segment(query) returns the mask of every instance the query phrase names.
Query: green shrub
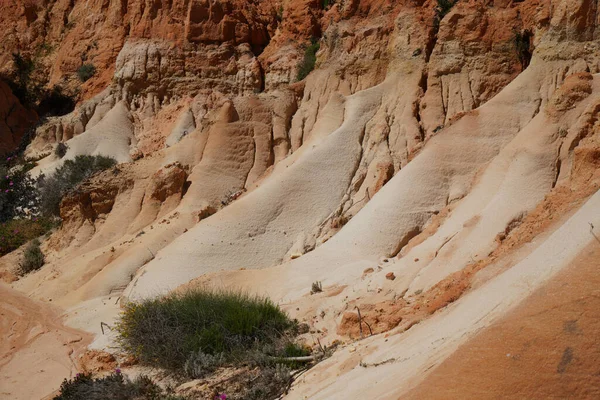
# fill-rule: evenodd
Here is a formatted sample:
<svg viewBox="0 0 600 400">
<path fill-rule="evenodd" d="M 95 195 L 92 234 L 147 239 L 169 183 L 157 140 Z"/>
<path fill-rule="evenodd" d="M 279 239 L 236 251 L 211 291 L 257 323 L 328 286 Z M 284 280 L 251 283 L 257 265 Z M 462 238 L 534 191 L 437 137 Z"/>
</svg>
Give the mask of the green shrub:
<svg viewBox="0 0 600 400">
<path fill-rule="evenodd" d="M 79 374 L 74 378 L 70 380 L 65 379 L 61 385 L 59 394 L 53 400 L 185 400 L 185 398 L 180 396 L 175 396 L 168 393 L 146 376 L 142 375 L 133 380 L 131 380 L 118 371 L 102 378 L 93 378 L 91 374 Z"/>
<path fill-rule="evenodd" d="M 84 64 L 78 68 L 77 73 L 77 74 L 79 78 L 82 82 L 86 82 L 88 80 L 95 74 L 96 70 L 95 66 L 92 64 Z"/>
<path fill-rule="evenodd" d="M 437 4 L 435 8 L 434 24 L 436 28 L 439 27 L 439 24 L 443 18 L 447 15 L 455 4 L 456 4 L 458 0 L 437 0 Z"/>
<path fill-rule="evenodd" d="M 226 363 L 222 352 L 215 355 L 205 353 L 200 350 L 196 352 L 192 352 L 184 365 L 184 371 L 187 376 L 193 379 L 201 378 L 215 371 L 219 367 Z"/>
<path fill-rule="evenodd" d="M 44 52 L 38 51 L 35 59 L 17 52 L 13 54 L 13 71 L 9 74 L 3 74 L 0 78 L 6 82 L 15 96 L 19 99 L 20 103 L 27 108 L 34 109 L 43 121 L 43 117 L 55 115 L 64 115 L 70 112 L 74 109 L 76 102 L 73 94 L 66 94 L 61 86 L 57 85 L 50 88 L 47 87 L 48 81 L 48 75 L 44 68 L 40 68 L 41 64 L 38 59 L 45 54 Z"/>
<path fill-rule="evenodd" d="M 518 59 L 521 65 L 522 69 L 527 68 L 530 62 L 532 56 L 531 47 L 531 40 L 533 36 L 532 32 L 529 30 L 525 30 L 522 32 L 515 30 L 513 32 L 513 39 L 512 39 Z"/>
<path fill-rule="evenodd" d="M 173 294 L 162 298 L 127 304 L 116 329 L 119 335 L 119 343 L 124 350 L 134 355 L 144 364 L 161 367 L 178 373 L 182 372 L 191 355 L 199 352 L 220 357 L 224 360 L 230 361 L 246 358 L 244 353 L 259 346 L 273 344 L 296 326 L 277 306 L 267 299 L 229 291 L 194 290 L 181 294 Z"/>
<path fill-rule="evenodd" d="M 37 239 L 33 239 L 30 243 L 26 248 L 23 255 L 23 258 L 19 266 L 19 274 L 24 275 L 37 270 L 43 266 L 45 262 L 45 258 L 43 253 L 40 248 L 41 242 Z"/>
<path fill-rule="evenodd" d="M 49 216 L 58 216 L 60 203 L 65 194 L 74 189 L 82 182 L 88 179 L 96 173 L 109 168 L 115 165 L 116 161 L 111 158 L 103 156 L 95 156 L 81 155 L 71 160 L 66 160 L 50 177 L 42 177 L 39 182 L 40 193 L 41 197 L 40 209 L 43 214 Z"/>
<path fill-rule="evenodd" d="M 316 63 L 316 54 L 320 48 L 320 44 L 317 40 L 313 38 L 310 45 L 305 48 L 304 56 L 299 66 L 297 78 L 298 81 L 305 79 L 314 68 Z"/>
<path fill-rule="evenodd" d="M 0 223 L 9 221 L 15 218 L 27 216 L 29 210 L 36 210 L 39 203 L 39 197 L 36 188 L 36 181 L 32 178 L 27 173 L 31 166 L 27 163 L 20 161 L 16 162 L 12 157 L 8 157 L 4 163 L 0 164 Z"/>
<path fill-rule="evenodd" d="M 68 148 L 68 147 L 65 143 L 61 142 L 57 144 L 54 151 L 55 155 L 60 159 L 61 159 L 66 155 Z"/>
<path fill-rule="evenodd" d="M 39 237 L 52 229 L 55 225 L 54 220 L 47 218 L 39 218 L 35 217 L 31 218 L 15 219 L 0 223 L 0 257 L 17 249 L 31 240 Z"/>
</svg>

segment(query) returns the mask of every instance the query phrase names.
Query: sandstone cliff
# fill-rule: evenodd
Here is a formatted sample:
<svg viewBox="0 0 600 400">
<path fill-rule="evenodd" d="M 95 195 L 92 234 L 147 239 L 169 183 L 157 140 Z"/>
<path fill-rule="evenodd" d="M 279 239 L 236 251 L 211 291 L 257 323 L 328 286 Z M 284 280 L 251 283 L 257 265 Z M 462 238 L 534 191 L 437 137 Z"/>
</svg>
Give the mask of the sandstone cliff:
<svg viewBox="0 0 600 400">
<path fill-rule="evenodd" d="M 32 298 L 61 306 L 66 325 L 96 334 L 92 349 L 110 349 L 110 337 L 101 334 L 99 325 L 117 317 L 120 304 L 200 285 L 233 287 L 268 295 L 309 326 L 324 345 L 341 339 L 349 344 L 297 380 L 287 398 L 335 399 L 396 398 L 530 397 L 569 386 L 579 399 L 599 395 L 592 354 L 585 354 L 585 347 L 600 340 L 594 317 L 600 317 L 594 300 L 593 246 L 598 244 L 600 67 L 597 3 L 588 0 L 460 1 L 444 12 L 436 1 L 347 0 L 323 3 L 319 1 L 156 0 L 102 1 L 30 0 L 0 5 L 0 24 L 9 30 L 0 48 L 0 72 L 11 73 L 13 52 L 29 55 L 48 76 L 48 87 L 61 86 L 78 97 L 74 112 L 46 120 L 37 130 L 25 154 L 40 160 L 31 174 L 50 174 L 66 160 L 82 155 L 112 155 L 120 165 L 93 177 L 61 201 L 61 224 L 43 244 L 48 265 L 11 285 Z M 20 105 L 0 81 L 0 127 L 5 150 L 15 146 L 33 115 Z M 587 300 L 557 311 L 553 291 L 570 298 L 565 285 L 580 291 Z M 297 80 L 306 51 L 315 50 L 315 67 L 305 79 Z M 83 64 L 95 65 L 95 74 L 82 84 L 76 72 Z M 0 272 L 12 269 L 17 253 L 0 258 Z M 527 321 L 531 320 L 565 336 L 555 340 Z M 497 361 L 480 362 L 478 350 L 495 360 L 492 348 L 505 355 Z M 13 398 L 24 398 L 14 380 L 5 391 Z M 67 143 L 68 150 L 62 159 L 52 152 L 58 143 Z M 314 281 L 323 282 L 324 293 L 308 294 Z M 363 339 L 363 320 L 375 335 Z M 0 363 L 1 373 L 10 378 L 9 363 Z M 536 364 L 553 365 L 536 375 Z"/>
</svg>

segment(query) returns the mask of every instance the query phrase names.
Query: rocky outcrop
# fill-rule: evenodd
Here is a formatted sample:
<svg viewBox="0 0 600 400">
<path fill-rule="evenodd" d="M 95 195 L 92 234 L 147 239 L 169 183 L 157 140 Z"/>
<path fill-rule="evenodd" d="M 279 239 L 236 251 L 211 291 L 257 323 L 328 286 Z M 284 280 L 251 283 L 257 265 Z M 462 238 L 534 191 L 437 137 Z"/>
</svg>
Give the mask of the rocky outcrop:
<svg viewBox="0 0 600 400">
<path fill-rule="evenodd" d="M 28 130 L 34 125 L 37 120 L 37 116 L 35 112 L 26 109 L 13 94 L 9 86 L 0 80 L 0 156 L 13 150 L 19 145 L 24 134 Z"/>
</svg>

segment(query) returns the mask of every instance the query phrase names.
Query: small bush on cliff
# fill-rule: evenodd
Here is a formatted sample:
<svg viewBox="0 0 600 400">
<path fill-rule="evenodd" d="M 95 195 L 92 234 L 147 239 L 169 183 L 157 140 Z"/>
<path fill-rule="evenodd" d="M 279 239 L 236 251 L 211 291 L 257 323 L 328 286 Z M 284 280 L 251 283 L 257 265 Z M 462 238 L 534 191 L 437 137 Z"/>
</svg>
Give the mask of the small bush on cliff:
<svg viewBox="0 0 600 400">
<path fill-rule="evenodd" d="M 459 0 L 437 0 L 437 4 L 435 8 L 435 12 L 434 23 L 435 27 L 439 27 L 439 25 L 443 18 L 449 13 L 452 8 L 457 2 Z"/>
<path fill-rule="evenodd" d="M 68 148 L 68 147 L 65 143 L 61 142 L 56 145 L 54 152 L 57 158 L 61 159 L 66 155 Z"/>
<path fill-rule="evenodd" d="M 515 30 L 513 32 L 513 37 L 512 41 L 519 61 L 523 70 L 528 67 L 532 56 L 531 47 L 531 40 L 533 36 L 532 32 L 529 30 L 525 30 L 522 32 Z"/>
<path fill-rule="evenodd" d="M 141 375 L 132 381 L 118 370 L 115 373 L 101 378 L 93 378 L 91 374 L 79 374 L 74 378 L 70 380 L 65 379 L 61 385 L 59 394 L 53 400 L 184 400 L 185 398 L 180 396 L 176 396 L 168 393 L 146 376 Z"/>
<path fill-rule="evenodd" d="M 37 239 L 33 239 L 30 243 L 26 248 L 23 255 L 23 258 L 19 266 L 19 275 L 25 275 L 31 272 L 39 269 L 43 266 L 45 262 L 45 258 L 43 253 L 40 248 L 41 242 Z"/>
<path fill-rule="evenodd" d="M 30 164 L 22 162 L 16 163 L 13 157 L 8 157 L 5 162 L 0 164 L 0 223 L 6 222 L 16 218 L 29 216 L 29 210 L 35 210 L 39 202 L 39 197 L 36 188 L 36 181 L 27 174 Z"/>
<path fill-rule="evenodd" d="M 56 170 L 53 175 L 46 177 L 42 177 L 39 182 L 41 197 L 40 209 L 44 215 L 53 216 L 59 216 L 59 208 L 61 199 L 70 191 L 76 188 L 79 184 L 98 172 L 109 168 L 115 165 L 116 161 L 111 158 L 103 156 L 95 156 L 81 155 L 71 160 L 66 160 L 63 165 Z"/>
<path fill-rule="evenodd" d="M 299 66 L 297 78 L 298 81 L 305 79 L 314 68 L 316 63 L 316 54 L 320 47 L 320 45 L 317 39 L 313 38 L 310 45 L 305 48 L 304 56 Z"/>
<path fill-rule="evenodd" d="M 67 94 L 61 86 L 57 85 L 48 88 L 48 75 L 39 61 L 39 57 L 43 52 L 39 52 L 34 58 L 20 53 L 13 54 L 13 69 L 11 74 L 2 74 L 0 78 L 7 83 L 15 96 L 24 107 L 35 110 L 42 119 L 47 116 L 60 115 L 64 115 L 70 112 L 74 109 L 76 103 L 75 98 L 75 94 Z"/>
<path fill-rule="evenodd" d="M 86 82 L 88 80 L 95 74 L 96 70 L 95 66 L 92 64 L 84 64 L 78 68 L 77 73 L 77 74 L 79 78 L 82 82 Z"/>
</svg>

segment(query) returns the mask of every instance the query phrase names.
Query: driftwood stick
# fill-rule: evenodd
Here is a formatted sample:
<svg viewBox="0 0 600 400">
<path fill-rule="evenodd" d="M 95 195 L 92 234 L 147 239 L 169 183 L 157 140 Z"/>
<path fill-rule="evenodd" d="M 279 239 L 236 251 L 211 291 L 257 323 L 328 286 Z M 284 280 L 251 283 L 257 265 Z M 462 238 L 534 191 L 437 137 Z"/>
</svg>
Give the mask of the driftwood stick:
<svg viewBox="0 0 600 400">
<path fill-rule="evenodd" d="M 307 362 L 314 361 L 320 358 L 323 354 L 317 354 L 315 355 L 308 356 L 288 357 L 268 357 L 272 360 L 277 361 L 290 361 Z"/>
</svg>

